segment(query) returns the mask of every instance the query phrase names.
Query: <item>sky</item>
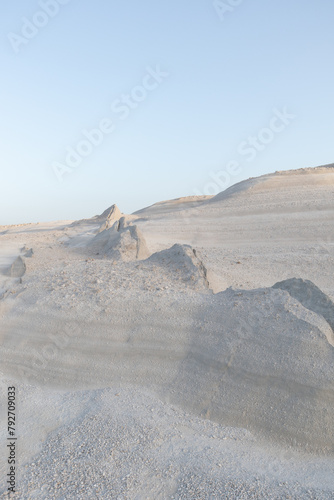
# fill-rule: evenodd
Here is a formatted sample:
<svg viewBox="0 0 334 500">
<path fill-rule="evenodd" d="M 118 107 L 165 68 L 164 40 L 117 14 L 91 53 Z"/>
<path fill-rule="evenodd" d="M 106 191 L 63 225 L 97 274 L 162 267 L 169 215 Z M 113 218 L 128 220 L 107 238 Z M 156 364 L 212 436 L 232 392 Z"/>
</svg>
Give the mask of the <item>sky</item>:
<svg viewBox="0 0 334 500">
<path fill-rule="evenodd" d="M 129 213 L 159 201 L 185 196 L 216 193 L 241 180 L 280 170 L 314 167 L 333 162 L 334 4 L 333 0 L 282 0 L 276 3 L 265 0 L 171 0 L 167 2 L 148 0 L 93 0 L 6 0 L 1 3 L 0 30 L 1 34 L 0 123 L 1 151 L 0 200 L 0 225 L 86 218 L 100 213 L 115 202 L 124 213 Z"/>
</svg>

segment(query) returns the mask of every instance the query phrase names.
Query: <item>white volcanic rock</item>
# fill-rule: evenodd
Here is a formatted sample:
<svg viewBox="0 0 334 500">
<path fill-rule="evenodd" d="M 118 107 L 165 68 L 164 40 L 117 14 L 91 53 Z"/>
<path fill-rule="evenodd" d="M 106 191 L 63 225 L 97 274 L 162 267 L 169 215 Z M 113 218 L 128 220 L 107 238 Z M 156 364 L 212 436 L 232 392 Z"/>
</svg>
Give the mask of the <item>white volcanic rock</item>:
<svg viewBox="0 0 334 500">
<path fill-rule="evenodd" d="M 95 233 L 111 212 L 79 222 L 68 221 L 0 227 L 0 388 L 1 408 L 6 408 L 9 385 L 17 387 L 20 474 L 18 498 L 116 497 L 129 498 L 333 498 L 334 356 L 332 321 L 332 303 L 334 299 L 334 168 L 329 167 L 277 173 L 246 181 L 213 198 L 189 198 L 162 202 L 115 221 L 111 228 Z M 9 276 L 8 269 L 15 258 L 33 247 L 36 257 L 25 261 L 28 269 L 22 280 Z M 0 496 L 6 492 L 7 457 L 0 464 Z M 212 273 L 216 282 L 213 294 L 204 280 Z M 7 429 L 7 411 L 0 412 L 0 429 Z M 1 445 L 5 449 L 8 440 L 3 430 Z M 19 260 L 16 267 L 25 268 Z"/>
<path fill-rule="evenodd" d="M 110 207 L 102 214 L 101 214 L 100 218 L 105 220 L 101 225 L 98 231 L 98 233 L 110 228 L 113 224 L 123 216 L 122 212 L 119 209 L 116 204 L 115 204 Z"/>
<path fill-rule="evenodd" d="M 171 272 L 182 274 L 182 278 L 185 282 L 189 281 L 194 285 L 201 284 L 210 289 L 209 276 L 208 271 L 202 262 L 198 257 L 195 249 L 194 249 L 189 245 L 184 245 L 176 244 L 169 248 L 155 253 L 150 256 L 148 260 L 151 264 L 166 268 Z"/>
<path fill-rule="evenodd" d="M 88 244 L 88 248 L 96 253 L 105 255 L 116 260 L 128 261 L 145 259 L 150 255 L 143 235 L 136 225 L 127 224 L 125 216 L 118 221 L 114 222 L 112 227 L 104 230 L 96 235 L 92 241 Z"/>
<path fill-rule="evenodd" d="M 315 284 L 308 280 L 298 279 L 296 277 L 276 283 L 273 287 L 288 291 L 290 295 L 296 299 L 305 307 L 324 317 L 334 332 L 334 304 L 332 300 L 318 288 Z"/>
</svg>

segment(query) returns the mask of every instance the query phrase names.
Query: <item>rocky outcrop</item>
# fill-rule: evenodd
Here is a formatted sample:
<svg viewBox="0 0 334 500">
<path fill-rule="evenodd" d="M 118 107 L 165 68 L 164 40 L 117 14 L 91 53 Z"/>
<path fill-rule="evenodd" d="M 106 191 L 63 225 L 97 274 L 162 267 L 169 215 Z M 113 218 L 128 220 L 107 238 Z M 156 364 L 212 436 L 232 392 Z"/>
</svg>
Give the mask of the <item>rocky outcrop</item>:
<svg viewBox="0 0 334 500">
<path fill-rule="evenodd" d="M 145 239 L 143 235 L 136 225 L 128 224 L 125 217 L 121 217 L 119 221 L 117 221 L 109 228 L 102 231 L 96 235 L 89 245 L 89 248 L 97 253 L 104 254 L 113 259 L 125 261 L 142 260 L 147 258 L 149 254 Z"/>
<path fill-rule="evenodd" d="M 328 296 L 324 293 L 312 282 L 308 280 L 293 278 L 276 283 L 273 288 L 278 288 L 287 291 L 290 295 L 296 299 L 306 308 L 322 316 L 328 323 L 334 332 L 334 304 Z"/>
</svg>

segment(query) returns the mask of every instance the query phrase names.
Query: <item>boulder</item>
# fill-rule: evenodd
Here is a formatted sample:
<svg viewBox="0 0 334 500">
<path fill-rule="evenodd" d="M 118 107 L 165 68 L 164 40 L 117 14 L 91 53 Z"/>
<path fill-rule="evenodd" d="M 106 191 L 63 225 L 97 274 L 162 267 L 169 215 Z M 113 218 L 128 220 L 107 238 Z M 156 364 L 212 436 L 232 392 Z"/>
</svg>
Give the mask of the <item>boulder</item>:
<svg viewBox="0 0 334 500">
<path fill-rule="evenodd" d="M 9 276 L 10 276 L 14 278 L 20 278 L 24 275 L 26 270 L 26 266 L 22 258 L 20 256 L 15 259 L 15 260 L 10 267 L 8 272 Z"/>
<path fill-rule="evenodd" d="M 197 255 L 196 250 L 189 245 L 183 244 L 174 244 L 171 248 L 152 254 L 148 261 L 156 265 L 158 265 L 168 269 L 182 276 L 185 281 L 191 281 L 195 284 L 204 284 L 206 288 L 210 288 L 208 273 L 208 271 Z"/>
</svg>

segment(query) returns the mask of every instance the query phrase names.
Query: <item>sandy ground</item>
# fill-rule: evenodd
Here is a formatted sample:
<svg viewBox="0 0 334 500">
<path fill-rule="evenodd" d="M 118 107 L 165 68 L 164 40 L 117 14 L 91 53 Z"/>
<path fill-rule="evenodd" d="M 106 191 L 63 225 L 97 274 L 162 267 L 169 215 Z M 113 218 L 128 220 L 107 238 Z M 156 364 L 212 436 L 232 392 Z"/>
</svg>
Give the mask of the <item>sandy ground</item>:
<svg viewBox="0 0 334 500">
<path fill-rule="evenodd" d="M 0 463 L 0 493 L 6 496 L 7 386 L 17 387 L 17 498 L 121 498 L 128 499 L 183 498 L 332 498 L 334 493 L 333 465 L 334 337 L 331 322 L 312 306 L 306 281 L 304 294 L 308 302 L 272 285 L 292 277 L 312 281 L 326 296 L 326 308 L 331 316 L 334 293 L 334 167 L 276 173 L 240 183 L 214 197 L 192 197 L 158 203 L 119 220 L 123 214 L 114 208 L 90 219 L 0 227 L 0 343 L 1 397 L 0 432 L 4 459 Z M 20 255 L 25 269 L 20 277 L 11 265 Z"/>
</svg>

